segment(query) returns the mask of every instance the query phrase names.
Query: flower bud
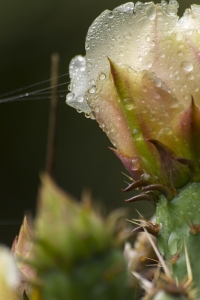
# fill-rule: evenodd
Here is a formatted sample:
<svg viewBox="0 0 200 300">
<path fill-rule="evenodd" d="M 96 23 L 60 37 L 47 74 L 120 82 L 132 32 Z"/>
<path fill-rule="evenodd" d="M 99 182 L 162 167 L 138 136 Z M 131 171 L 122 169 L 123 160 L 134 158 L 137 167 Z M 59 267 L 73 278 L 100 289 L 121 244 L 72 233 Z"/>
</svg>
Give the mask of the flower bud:
<svg viewBox="0 0 200 300">
<path fill-rule="evenodd" d="M 135 181 L 147 177 L 150 183 L 164 185 L 172 190 L 181 188 L 191 180 L 198 181 L 200 177 L 200 154 L 198 140 L 200 128 L 200 96 L 199 85 L 200 75 L 199 71 L 200 55 L 200 6 L 192 5 L 180 19 L 177 15 L 178 3 L 174 0 L 170 0 L 168 5 L 164 0 L 159 4 L 138 2 L 134 5 L 131 1 L 110 11 L 106 10 L 95 20 L 89 29 L 86 39 L 86 57 L 76 56 L 70 63 L 71 93 L 67 95 L 67 103 L 75 108 L 95 117 L 101 128 L 105 131 L 115 148 L 114 151 L 122 161 Z"/>
</svg>

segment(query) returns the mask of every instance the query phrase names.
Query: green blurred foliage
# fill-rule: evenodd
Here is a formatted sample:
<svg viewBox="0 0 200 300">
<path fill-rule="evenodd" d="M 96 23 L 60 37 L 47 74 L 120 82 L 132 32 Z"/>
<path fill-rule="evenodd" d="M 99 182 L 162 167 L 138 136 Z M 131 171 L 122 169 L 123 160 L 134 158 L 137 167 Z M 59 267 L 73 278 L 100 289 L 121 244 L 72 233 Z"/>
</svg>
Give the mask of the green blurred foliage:
<svg viewBox="0 0 200 300">
<path fill-rule="evenodd" d="M 60 74 L 68 73 L 68 66 L 71 58 L 78 54 L 85 54 L 84 43 L 87 31 L 93 20 L 105 9 L 112 9 L 121 4 L 121 0 L 103 0 L 99 1 L 93 0 L 44 0 L 38 1 L 28 0 L 0 0 L 0 59 L 1 63 L 0 76 L 0 93 L 8 92 L 50 78 L 50 57 L 53 52 L 59 52 L 61 60 Z M 46 153 L 46 147 L 49 100 L 35 100 L 0 104 L 0 241 L 10 244 L 18 230 L 20 224 L 14 225 L 15 221 L 10 222 L 9 220 L 21 221 L 24 211 L 30 210 L 34 212 L 40 172 L 44 169 Z M 118 206 L 124 205 L 123 200 L 125 196 L 121 191 L 126 179 L 121 173 L 124 169 L 120 162 L 108 148 L 110 142 L 95 122 L 87 119 L 65 104 L 65 99 L 61 98 L 59 104 L 59 117 L 55 176 L 59 185 L 66 189 L 79 199 L 83 188 L 90 188 L 96 200 L 103 200 L 108 209 Z M 149 218 L 152 211 L 152 206 L 145 202 L 136 207 Z M 191 3 L 188 1 L 181 1 L 180 15 Z M 5 225 L 1 220 L 7 220 L 9 225 Z M 63 77 L 68 81 L 68 77 Z M 48 88 L 48 83 L 44 86 Z"/>
</svg>

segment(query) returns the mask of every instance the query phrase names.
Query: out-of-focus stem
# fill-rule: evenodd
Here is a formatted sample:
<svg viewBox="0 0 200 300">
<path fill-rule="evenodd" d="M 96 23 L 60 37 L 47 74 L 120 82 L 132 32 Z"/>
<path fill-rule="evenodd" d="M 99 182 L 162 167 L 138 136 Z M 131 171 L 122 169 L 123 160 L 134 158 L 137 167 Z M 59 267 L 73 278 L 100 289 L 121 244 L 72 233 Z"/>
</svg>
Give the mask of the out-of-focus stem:
<svg viewBox="0 0 200 300">
<path fill-rule="evenodd" d="M 52 94 L 50 103 L 49 120 L 48 136 L 47 143 L 46 165 L 46 171 L 52 178 L 54 173 L 55 160 L 56 140 L 57 119 L 58 103 L 57 87 L 58 85 L 59 65 L 59 55 L 57 54 L 52 54 L 51 61 L 51 84 Z"/>
</svg>

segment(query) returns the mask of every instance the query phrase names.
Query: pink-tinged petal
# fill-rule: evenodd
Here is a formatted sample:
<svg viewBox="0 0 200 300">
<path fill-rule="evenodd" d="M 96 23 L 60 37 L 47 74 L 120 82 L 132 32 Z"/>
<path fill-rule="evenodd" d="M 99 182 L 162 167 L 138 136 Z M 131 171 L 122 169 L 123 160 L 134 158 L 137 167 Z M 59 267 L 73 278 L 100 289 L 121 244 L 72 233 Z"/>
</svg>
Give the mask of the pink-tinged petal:
<svg viewBox="0 0 200 300">
<path fill-rule="evenodd" d="M 87 97 L 87 101 L 96 114 L 96 118 L 100 125 L 107 134 L 112 142 L 123 156 L 129 159 L 136 157 L 140 157 L 140 169 L 141 173 L 145 172 L 151 175 L 151 180 L 156 177 L 160 177 L 161 173 L 158 155 L 154 148 L 148 143 L 148 139 L 158 139 L 164 142 L 174 150 L 178 148 L 174 139 L 172 127 L 174 121 L 183 108 L 179 105 L 178 101 L 167 88 L 164 83 L 157 78 L 155 74 L 144 71 L 138 72 L 125 66 L 117 66 L 114 62 L 110 62 L 111 73 L 103 80 L 99 78 L 96 83 L 94 90 L 88 92 Z M 126 167 L 132 175 L 130 166 Z M 179 151 L 175 151 L 176 155 L 180 155 Z M 123 121 L 119 125 L 118 120 Z M 128 146 L 129 141 L 130 149 Z"/>
<path fill-rule="evenodd" d="M 99 79 L 95 86 L 89 90 L 86 97 L 89 104 L 91 108 L 94 112 L 97 120 L 101 127 L 105 132 L 108 136 L 114 146 L 122 153 L 129 157 L 132 157 L 136 155 L 136 150 L 132 139 L 132 135 L 130 129 L 127 124 L 125 116 L 123 113 L 114 83 L 112 77 L 111 73 L 103 80 Z"/>
<path fill-rule="evenodd" d="M 135 157 L 128 157 L 119 152 L 118 150 L 111 148 L 111 149 L 121 161 L 126 169 L 135 181 L 141 179 L 142 173 L 141 168 L 141 164 L 139 160 L 139 158 Z"/>
<path fill-rule="evenodd" d="M 138 76 L 132 76 L 131 72 L 127 72 L 127 68 L 122 68 L 116 65 L 114 62 L 110 61 L 110 66 L 112 78 L 115 86 L 118 101 L 121 107 L 121 111 L 125 117 L 126 123 L 132 134 L 132 137 L 135 147 L 141 158 L 141 164 L 143 168 L 147 173 L 151 172 L 151 176 L 156 177 L 160 175 L 159 164 L 157 157 L 157 154 L 152 147 L 145 139 L 148 138 L 148 133 L 147 124 L 140 114 L 140 110 L 138 108 L 138 104 L 140 100 L 138 96 L 138 87 L 141 91 L 142 86 L 141 86 L 139 81 L 140 77 L 140 72 Z M 137 83 L 137 90 L 135 87 L 135 80 Z"/>
<path fill-rule="evenodd" d="M 200 44 L 192 42 L 192 38 L 200 40 L 200 33 L 195 32 L 190 35 L 188 32 L 183 32 L 179 31 L 176 33 L 174 33 L 169 36 L 164 38 L 159 41 L 159 49 L 156 58 L 152 64 L 151 71 L 155 73 L 158 78 L 163 82 L 179 101 L 179 105 L 187 107 L 190 100 L 190 96 L 193 95 L 198 103 L 200 100 L 200 92 L 198 83 L 200 79 L 200 75 L 199 71 L 200 65 L 200 61 L 198 55 L 200 48 Z"/>
</svg>

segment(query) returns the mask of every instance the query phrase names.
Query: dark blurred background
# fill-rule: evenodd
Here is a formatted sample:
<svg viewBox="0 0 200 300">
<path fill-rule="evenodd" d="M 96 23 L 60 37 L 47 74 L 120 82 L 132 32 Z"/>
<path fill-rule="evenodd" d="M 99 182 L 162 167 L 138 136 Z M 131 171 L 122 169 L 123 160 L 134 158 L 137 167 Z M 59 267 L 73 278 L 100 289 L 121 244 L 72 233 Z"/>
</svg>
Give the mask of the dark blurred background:
<svg viewBox="0 0 200 300">
<path fill-rule="evenodd" d="M 52 53 L 56 52 L 60 54 L 60 75 L 67 73 L 70 60 L 76 55 L 85 53 L 84 47 L 87 30 L 95 18 L 105 9 L 112 9 L 121 4 L 121 0 L 72 0 L 42 0 L 38 1 L 30 0 L 0 0 L 0 93 L 8 92 L 50 78 L 50 58 Z M 39 175 L 44 169 L 45 164 L 49 106 L 49 99 L 28 101 L 4 103 L 0 104 L 0 242 L 10 245 L 18 231 L 24 212 L 30 211 L 34 214 L 39 180 Z M 84 188 L 91 189 L 95 201 L 103 202 L 108 211 L 119 206 L 124 206 L 125 195 L 120 191 L 125 185 L 126 177 L 121 173 L 125 171 L 121 163 L 107 147 L 111 145 L 108 139 L 98 126 L 96 122 L 86 118 L 65 104 L 65 98 L 60 98 L 59 103 L 58 130 L 55 177 L 58 184 L 79 199 Z M 133 217 L 136 208 L 147 217 L 151 216 L 154 207 L 144 201 L 141 205 L 125 205 L 132 210 Z M 188 1 L 182 1 L 179 15 L 192 3 Z M 66 75 L 60 82 L 68 81 L 69 79 Z M 41 87 L 48 87 L 49 83 L 47 83 Z"/>
</svg>

